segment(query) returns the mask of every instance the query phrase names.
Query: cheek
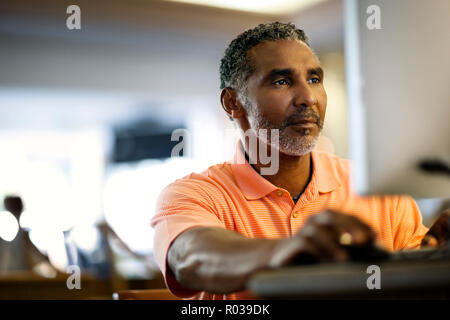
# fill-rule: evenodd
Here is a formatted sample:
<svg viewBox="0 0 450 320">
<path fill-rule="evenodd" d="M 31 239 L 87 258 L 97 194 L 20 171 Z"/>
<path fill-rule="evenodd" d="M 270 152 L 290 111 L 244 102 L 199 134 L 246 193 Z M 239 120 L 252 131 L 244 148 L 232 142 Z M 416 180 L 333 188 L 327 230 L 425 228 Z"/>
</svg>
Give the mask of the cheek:
<svg viewBox="0 0 450 320">
<path fill-rule="evenodd" d="M 327 95 L 325 91 L 326 90 L 322 90 L 322 92 L 320 92 L 318 99 L 319 109 L 320 115 L 322 119 L 323 120 L 325 116 L 326 112 L 327 102 Z"/>
<path fill-rule="evenodd" d="M 257 106 L 261 114 L 266 117 L 276 121 L 278 119 L 284 119 L 289 104 L 290 98 L 286 94 L 282 94 L 280 90 L 280 92 L 273 92 L 264 94 L 264 93 L 260 94 L 257 102 Z"/>
</svg>

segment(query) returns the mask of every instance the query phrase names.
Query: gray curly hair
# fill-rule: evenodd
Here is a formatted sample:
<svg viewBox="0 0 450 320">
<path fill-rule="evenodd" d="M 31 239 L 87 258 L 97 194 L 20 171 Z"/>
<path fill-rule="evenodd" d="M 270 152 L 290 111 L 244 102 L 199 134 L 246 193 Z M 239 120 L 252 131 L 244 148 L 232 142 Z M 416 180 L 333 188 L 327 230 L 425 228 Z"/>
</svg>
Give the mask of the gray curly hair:
<svg viewBox="0 0 450 320">
<path fill-rule="evenodd" d="M 231 42 L 225 51 L 224 57 L 221 59 L 220 70 L 220 90 L 229 87 L 237 91 L 242 103 L 246 104 L 246 81 L 255 70 L 247 54 L 251 48 L 265 41 L 288 40 L 294 40 L 301 41 L 310 47 L 307 38 L 303 30 L 296 28 L 294 24 L 290 23 L 272 22 L 271 23 L 261 24 L 254 28 L 246 31 L 241 34 Z"/>
</svg>

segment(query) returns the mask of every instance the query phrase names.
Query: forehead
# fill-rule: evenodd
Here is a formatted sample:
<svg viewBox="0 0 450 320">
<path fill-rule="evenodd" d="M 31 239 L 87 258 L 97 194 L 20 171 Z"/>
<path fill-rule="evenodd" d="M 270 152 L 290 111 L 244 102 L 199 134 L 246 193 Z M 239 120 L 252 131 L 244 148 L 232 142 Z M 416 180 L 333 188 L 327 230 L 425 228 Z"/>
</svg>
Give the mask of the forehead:
<svg viewBox="0 0 450 320">
<path fill-rule="evenodd" d="M 270 70 L 277 69 L 291 68 L 297 70 L 307 69 L 320 66 L 318 59 L 307 45 L 302 42 L 293 40 L 279 40 L 275 41 L 266 41 L 257 45 L 249 50 L 248 54 L 255 71 L 254 75 L 270 72 Z"/>
</svg>

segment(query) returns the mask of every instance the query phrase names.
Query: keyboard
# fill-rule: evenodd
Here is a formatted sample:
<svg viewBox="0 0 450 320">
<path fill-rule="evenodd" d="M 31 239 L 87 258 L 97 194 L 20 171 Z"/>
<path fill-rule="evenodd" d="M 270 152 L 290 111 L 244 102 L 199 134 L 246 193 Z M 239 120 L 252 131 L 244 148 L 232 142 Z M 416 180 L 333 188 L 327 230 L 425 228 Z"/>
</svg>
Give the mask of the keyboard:
<svg viewBox="0 0 450 320">
<path fill-rule="evenodd" d="M 359 247 L 347 247 L 350 257 L 350 262 L 362 262 L 364 263 L 369 262 L 373 263 L 380 262 L 403 261 L 424 261 L 444 259 L 450 259 L 450 244 L 444 247 L 434 248 L 427 248 L 406 250 L 390 252 L 378 246 L 370 244 L 370 245 Z M 315 264 L 318 262 L 313 257 L 306 255 L 301 255 L 296 257 L 292 264 L 295 265 L 306 265 Z"/>
<path fill-rule="evenodd" d="M 348 248 L 350 253 L 351 261 L 364 262 L 373 262 L 396 261 L 412 261 L 435 260 L 450 258 L 450 246 L 448 245 L 444 247 L 434 248 L 428 248 L 414 249 L 390 252 L 383 249 L 383 248 L 373 245 L 368 246 Z"/>
</svg>

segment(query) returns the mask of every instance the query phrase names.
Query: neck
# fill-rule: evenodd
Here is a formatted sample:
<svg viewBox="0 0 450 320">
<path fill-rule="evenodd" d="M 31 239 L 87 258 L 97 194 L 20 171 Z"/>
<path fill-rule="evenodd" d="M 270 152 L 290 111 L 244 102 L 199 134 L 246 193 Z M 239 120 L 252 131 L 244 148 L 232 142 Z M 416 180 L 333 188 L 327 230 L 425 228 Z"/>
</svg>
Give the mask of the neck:
<svg viewBox="0 0 450 320">
<path fill-rule="evenodd" d="M 261 170 L 265 165 L 261 164 L 258 159 L 256 163 L 252 165 L 258 173 L 259 173 L 267 180 L 277 187 L 282 188 L 288 191 L 293 198 L 303 193 L 310 180 L 312 170 L 311 163 L 311 154 L 309 153 L 302 156 L 290 156 L 279 152 L 279 170 L 273 175 L 262 175 Z"/>
</svg>

